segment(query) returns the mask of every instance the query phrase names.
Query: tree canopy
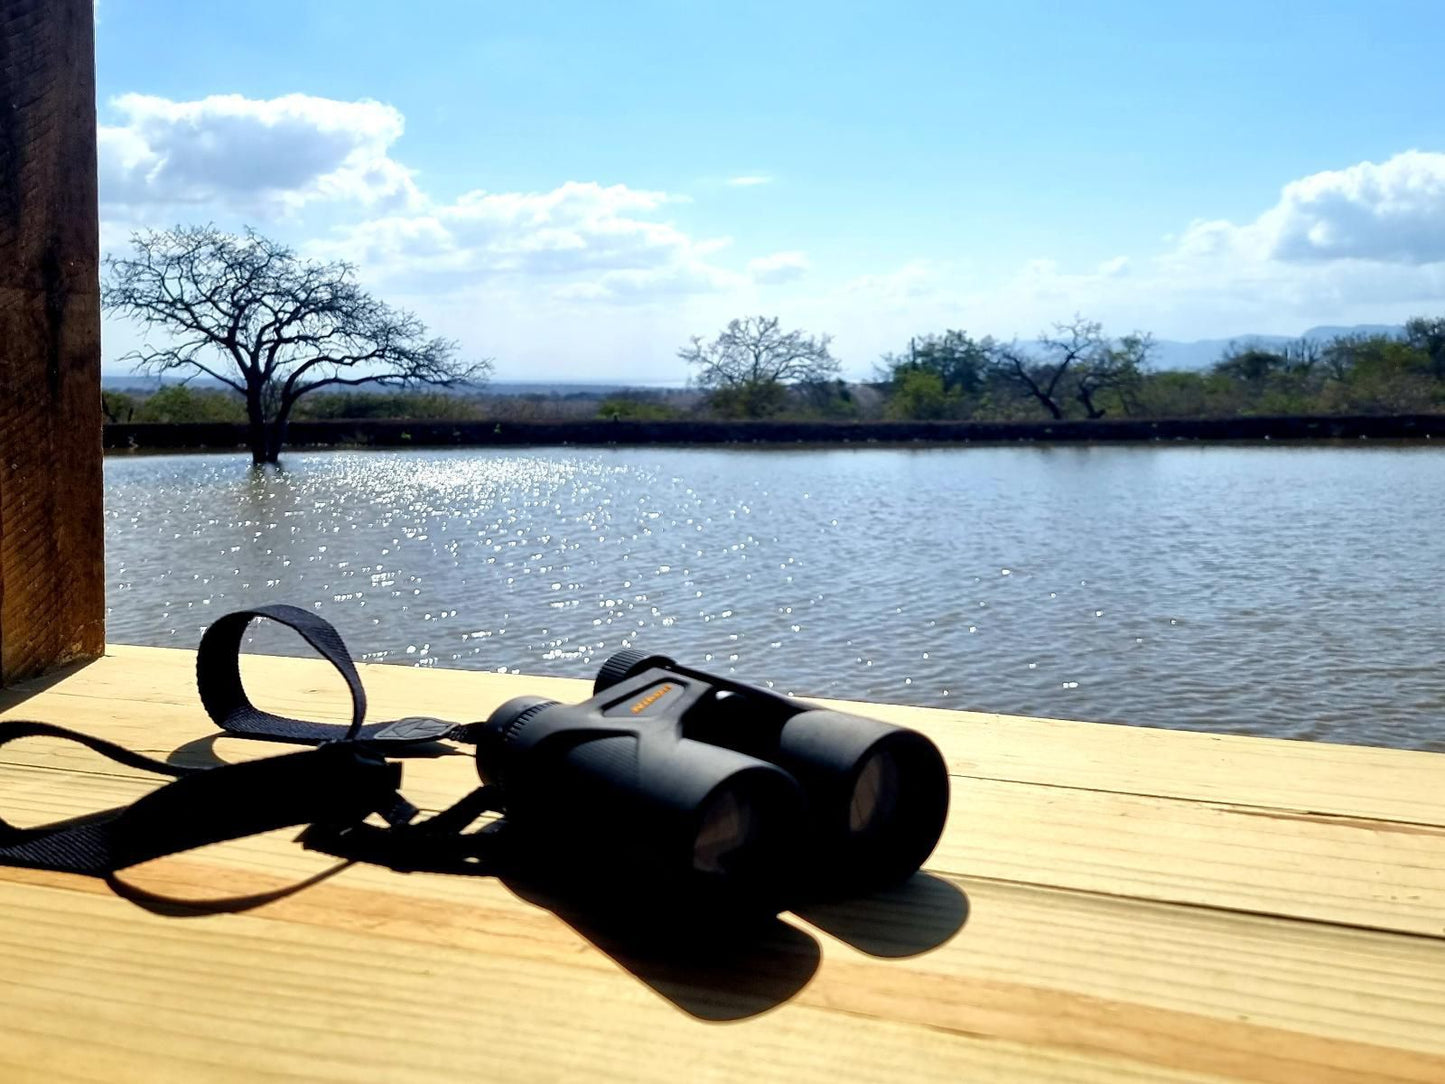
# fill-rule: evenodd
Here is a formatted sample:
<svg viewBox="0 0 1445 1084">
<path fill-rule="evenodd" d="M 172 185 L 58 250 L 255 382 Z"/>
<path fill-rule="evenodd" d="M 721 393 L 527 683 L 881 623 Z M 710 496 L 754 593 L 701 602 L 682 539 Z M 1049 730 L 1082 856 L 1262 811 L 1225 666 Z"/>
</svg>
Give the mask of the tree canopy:
<svg viewBox="0 0 1445 1084">
<path fill-rule="evenodd" d="M 1024 348 L 1015 343 L 995 348 L 995 373 L 1002 382 L 1013 387 L 1017 393 L 1033 398 L 1055 421 L 1066 417 L 1066 402 L 1072 398 L 1082 406 L 1088 419 L 1102 418 L 1108 409 L 1099 402 L 1100 393 L 1108 389 L 1127 396 L 1140 380 L 1153 348 L 1151 336 L 1137 331 L 1116 341 L 1104 335 L 1101 323 L 1076 315 L 1072 320 L 1054 325 L 1052 330 L 1041 334 L 1035 346 Z"/>
<path fill-rule="evenodd" d="M 827 381 L 839 374 L 839 362 L 829 353 L 830 335 L 815 338 L 800 330 L 782 330 L 779 318 L 759 316 L 732 320 L 710 344 L 695 336 L 678 356 L 696 369 L 692 382 L 709 393 L 709 404 L 720 413 L 746 417 L 762 417 L 779 412 L 787 402 L 786 385 L 802 383 L 813 384 Z"/>
<path fill-rule="evenodd" d="M 244 400 L 254 462 L 275 462 L 284 441 L 286 426 L 299 398 L 320 388 L 369 385 L 446 386 L 483 380 L 490 370 L 490 361 L 460 362 L 455 341 L 428 336 L 425 326 L 415 315 L 378 301 L 356 283 L 355 269 L 348 263 L 304 260 L 291 249 L 248 229 L 238 237 L 208 226 L 143 231 L 133 235 L 130 256 L 108 258 L 102 294 L 103 306 L 164 334 L 164 343 L 144 346 L 124 357 L 144 373 L 208 376 L 239 393 Z"/>
</svg>

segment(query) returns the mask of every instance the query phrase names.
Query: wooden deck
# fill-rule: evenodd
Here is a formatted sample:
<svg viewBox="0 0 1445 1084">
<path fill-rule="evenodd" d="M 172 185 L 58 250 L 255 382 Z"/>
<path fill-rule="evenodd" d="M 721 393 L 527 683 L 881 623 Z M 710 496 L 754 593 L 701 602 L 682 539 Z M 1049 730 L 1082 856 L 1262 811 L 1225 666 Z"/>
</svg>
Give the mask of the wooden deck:
<svg viewBox="0 0 1445 1084">
<path fill-rule="evenodd" d="M 498 881 L 336 865 L 280 832 L 157 861 L 127 873 L 128 883 L 175 898 L 239 897 L 318 879 L 255 909 L 200 917 L 137 906 L 86 878 L 0 868 L 0 1079 L 100 1081 L 301 1078 L 343 1081 L 615 1079 L 619 1080 L 1250 1081 L 1315 1084 L 1355 1081 L 1445 1082 L 1445 759 L 1438 755 L 881 706 L 862 710 L 924 729 L 944 748 L 954 779 L 952 819 L 925 875 L 889 896 L 791 916 L 748 958 L 708 969 L 631 955 L 524 900 Z M 38 718 L 93 732 L 157 755 L 230 760 L 277 753 L 278 747 L 216 736 L 196 701 L 190 652 L 113 647 L 107 657 L 53 682 L 0 692 L 4 718 Z M 39 740 L 6 745 L 0 760 L 0 813 L 18 823 L 39 823 L 128 801 L 159 782 L 71 747 Z M 579 682 L 365 666 L 373 720 L 422 713 L 470 721 L 522 690 L 578 700 L 586 691 Z M 322 662 L 247 657 L 247 683 L 263 706 L 340 720 L 345 700 L 339 682 Z M 476 784 L 472 759 L 459 755 L 406 763 L 404 788 L 415 803 L 438 809 Z"/>
</svg>

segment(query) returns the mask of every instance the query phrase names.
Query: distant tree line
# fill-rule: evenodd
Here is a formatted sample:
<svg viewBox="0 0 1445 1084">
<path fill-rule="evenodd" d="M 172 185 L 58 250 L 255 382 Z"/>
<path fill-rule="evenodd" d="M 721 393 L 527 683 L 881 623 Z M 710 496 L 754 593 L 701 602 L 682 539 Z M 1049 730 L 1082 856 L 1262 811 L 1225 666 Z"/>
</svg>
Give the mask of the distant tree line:
<svg viewBox="0 0 1445 1084">
<path fill-rule="evenodd" d="M 1397 334 L 1358 334 L 1269 345 L 1234 343 L 1205 371 L 1158 369 L 1155 342 L 1147 332 L 1107 335 L 1099 322 L 1077 315 L 1024 344 L 952 329 L 914 336 L 901 351 L 884 354 L 869 381 L 844 382 L 828 335 L 785 328 L 775 315 L 735 318 L 711 340 L 695 337 L 677 353 L 691 375 L 687 389 L 490 395 L 477 384 L 490 362 L 460 363 L 451 342 L 426 338 L 419 322 L 374 300 L 354 286 L 350 266 L 310 264 L 254 233 L 232 238 L 208 227 L 138 234 L 134 259 L 110 261 L 105 303 L 147 324 L 187 332 L 180 345 L 144 351 L 133 358 L 151 373 L 211 377 L 209 388 L 178 382 L 147 393 L 105 391 L 102 405 L 108 422 L 248 422 L 256 461 L 276 458 L 288 420 L 685 420 L 691 418 L 1010 421 L 1121 418 L 1197 418 L 1265 415 L 1430 413 L 1445 410 L 1445 318 L 1416 317 Z"/>
<path fill-rule="evenodd" d="M 293 420 L 368 419 L 459 420 L 487 417 L 476 397 L 463 397 L 435 392 L 383 390 L 312 394 L 296 404 L 291 415 Z M 101 399 L 106 422 L 123 423 L 248 422 L 245 398 L 233 390 L 176 383 L 148 391 L 103 390 Z"/>
<path fill-rule="evenodd" d="M 957 330 L 916 336 L 903 351 L 884 355 L 871 382 L 852 386 L 837 379 L 838 364 L 829 351 L 829 338 L 782 331 L 774 317 L 733 321 L 712 344 L 695 339 L 679 356 L 695 369 L 694 384 L 706 394 L 699 408 L 718 416 L 1002 421 L 1124 418 L 1185 418 L 1260 415 L 1429 413 L 1445 409 L 1445 317 L 1409 319 L 1400 334 L 1347 335 L 1325 340 L 1301 339 L 1278 346 L 1234 343 L 1204 372 L 1154 368 L 1155 342 L 1148 333 L 1137 331 L 1117 337 L 1106 335 L 1100 323 L 1078 316 L 1043 333 L 1034 343 L 1003 342 Z"/>
</svg>

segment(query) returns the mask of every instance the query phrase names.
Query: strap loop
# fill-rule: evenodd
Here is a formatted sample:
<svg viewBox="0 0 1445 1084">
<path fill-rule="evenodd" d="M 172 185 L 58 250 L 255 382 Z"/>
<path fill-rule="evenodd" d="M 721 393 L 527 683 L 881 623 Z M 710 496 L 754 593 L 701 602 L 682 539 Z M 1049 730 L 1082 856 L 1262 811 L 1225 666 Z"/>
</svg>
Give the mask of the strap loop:
<svg viewBox="0 0 1445 1084">
<path fill-rule="evenodd" d="M 439 719 L 421 716 L 364 725 L 367 703 L 360 677 L 336 628 L 315 613 L 290 605 L 278 604 L 233 612 L 218 619 L 203 634 L 197 654 L 197 684 L 202 702 L 210 718 L 223 730 L 241 737 L 305 744 L 356 740 L 396 746 L 418 744 L 449 738 L 467 740 L 468 728 Z M 352 698 L 352 720 L 348 727 L 296 719 L 257 709 L 247 697 L 240 674 L 240 652 L 246 628 L 256 619 L 268 619 L 295 631 L 343 676 Z"/>
<path fill-rule="evenodd" d="M 197 653 L 197 683 L 203 706 L 216 725 L 229 732 L 246 737 L 311 744 L 362 737 L 367 700 L 359 676 L 337 631 L 330 623 L 311 612 L 290 605 L 278 604 L 233 612 L 216 620 L 203 634 Z M 345 681 L 352 699 L 352 719 L 349 727 L 296 720 L 257 709 L 248 698 L 240 674 L 240 650 L 246 628 L 257 618 L 265 618 L 294 630 L 340 673 Z"/>
</svg>

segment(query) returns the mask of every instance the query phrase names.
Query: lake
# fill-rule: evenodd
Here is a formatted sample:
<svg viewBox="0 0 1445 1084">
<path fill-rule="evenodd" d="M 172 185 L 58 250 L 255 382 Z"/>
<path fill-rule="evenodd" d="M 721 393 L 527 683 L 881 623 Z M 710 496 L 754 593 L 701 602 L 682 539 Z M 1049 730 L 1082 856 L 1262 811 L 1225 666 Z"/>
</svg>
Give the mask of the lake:
<svg viewBox="0 0 1445 1084">
<path fill-rule="evenodd" d="M 790 692 L 1167 727 L 1445 750 L 1445 574 L 1445 450 L 1426 446 L 1176 446 L 780 450 L 655 448 L 333 452 L 286 455 L 283 469 L 256 471 L 242 455 L 118 456 L 105 460 L 108 635 L 111 642 L 193 648 L 207 623 L 231 609 L 278 601 L 314 608 L 339 628 L 357 658 L 401 664 L 588 677 L 611 651 L 632 645 Z M 255 637 L 256 650 L 305 650 L 274 629 Z"/>
</svg>

